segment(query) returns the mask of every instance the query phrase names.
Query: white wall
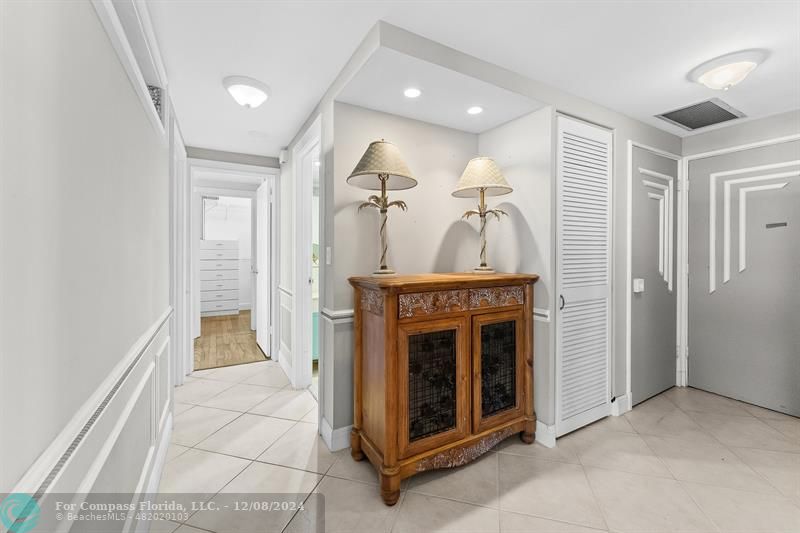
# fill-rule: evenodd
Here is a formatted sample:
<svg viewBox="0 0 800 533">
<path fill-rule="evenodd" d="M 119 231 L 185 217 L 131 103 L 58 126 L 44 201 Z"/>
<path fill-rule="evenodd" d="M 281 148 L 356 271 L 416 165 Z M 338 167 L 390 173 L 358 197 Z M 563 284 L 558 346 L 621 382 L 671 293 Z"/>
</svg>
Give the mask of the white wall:
<svg viewBox="0 0 800 533">
<path fill-rule="evenodd" d="M 204 218 L 204 238 L 210 240 L 236 240 L 239 244 L 239 303 L 240 309 L 250 309 L 252 302 L 252 285 L 251 278 L 252 256 L 252 201 L 248 198 L 241 198 L 220 196 L 218 205 L 205 211 Z"/>
<path fill-rule="evenodd" d="M 170 400 L 167 327 L 157 329 L 169 307 L 168 217 L 169 213 L 168 145 L 166 136 L 153 127 L 90 2 L 2 2 L 2 61 L 2 191 L 0 205 L 2 287 L 0 305 L 0 335 L 2 339 L 2 368 L 0 372 L 0 424 L 6 438 L 0 439 L 0 492 L 13 488 L 41 455 L 43 462 L 66 449 L 57 446 L 76 436 L 74 423 L 100 404 L 96 394 L 120 374 L 119 366 L 143 349 L 142 340 L 155 334 L 159 345 L 147 352 L 129 378 L 141 379 L 141 388 L 122 389 L 115 398 L 127 402 L 126 391 L 145 394 L 132 408 L 146 410 L 147 416 L 131 415 L 130 421 L 151 445 L 165 426 L 154 422 L 150 413 L 163 413 Z M 111 476 L 144 469 L 142 454 L 116 446 L 104 467 Z M 90 438 L 113 438 L 98 427 Z M 103 460 L 104 455 L 91 452 L 91 461 Z M 87 476 L 87 468 L 73 471 L 76 476 Z M 78 482 L 62 489 L 76 490 Z M 130 478 L 119 481 L 129 487 Z"/>
<path fill-rule="evenodd" d="M 333 232 L 335 240 L 331 281 L 328 288 L 333 290 L 333 311 L 352 310 L 352 289 L 347 280 L 349 276 L 370 274 L 378 265 L 380 252 L 379 229 L 379 214 L 373 209 L 357 210 L 358 205 L 373 193 L 347 184 L 346 179 L 371 141 L 383 138 L 396 144 L 409 167 L 418 180 L 418 186 L 412 189 L 388 192 L 390 200 L 404 200 L 408 206 L 408 212 L 393 207 L 389 213 L 387 232 L 389 247 L 388 264 L 399 273 L 448 272 L 469 270 L 478 262 L 479 242 L 475 224 L 461 220 L 461 214 L 472 207 L 468 201 L 454 199 L 450 195 L 468 161 L 478 154 L 478 135 L 464 132 L 337 102 L 334 106 L 334 179 L 327 184 L 333 199 Z M 335 406 L 325 417 L 334 429 L 352 424 L 352 323 L 337 325 L 334 353 L 323 353 L 323 365 L 333 372 L 325 377 L 332 381 L 327 385 L 336 393 Z"/>
<path fill-rule="evenodd" d="M 494 158 L 514 191 L 506 196 L 488 198 L 489 206 L 500 208 L 509 214 L 498 222 L 492 218 L 487 227 L 489 263 L 498 271 L 507 272 L 536 273 L 541 277 L 534 287 L 534 308 L 547 309 L 555 286 L 551 264 L 554 251 L 554 228 L 552 224 L 551 195 L 555 185 L 552 181 L 551 129 L 552 121 L 552 110 L 549 106 L 480 134 L 478 138 L 480 155 Z M 534 323 L 534 389 L 536 410 L 546 417 L 554 408 L 553 400 L 555 392 L 551 378 L 555 367 L 553 346 L 555 334 L 551 329 L 553 323 L 536 319 Z M 478 221 L 473 217 L 472 224 L 477 231 Z"/>
</svg>

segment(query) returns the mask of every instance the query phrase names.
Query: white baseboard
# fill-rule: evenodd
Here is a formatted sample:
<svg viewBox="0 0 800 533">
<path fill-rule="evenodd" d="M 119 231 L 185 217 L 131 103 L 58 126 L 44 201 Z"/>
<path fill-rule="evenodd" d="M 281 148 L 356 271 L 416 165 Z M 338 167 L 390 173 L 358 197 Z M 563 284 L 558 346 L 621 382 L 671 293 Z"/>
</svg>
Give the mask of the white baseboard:
<svg viewBox="0 0 800 533">
<path fill-rule="evenodd" d="M 240 301 L 239 306 L 240 311 L 243 310 L 251 310 L 251 303 L 247 302 L 241 302 Z"/>
<path fill-rule="evenodd" d="M 292 366 L 290 362 L 291 358 L 291 355 L 286 353 L 281 345 L 279 352 L 278 362 L 280 366 L 290 380 L 293 374 Z"/>
<path fill-rule="evenodd" d="M 556 447 L 556 433 L 555 426 L 549 426 L 537 420 L 535 434 L 535 441 L 538 442 L 544 446 L 550 448 Z"/>
<path fill-rule="evenodd" d="M 631 410 L 630 403 L 630 398 L 627 394 L 622 396 L 617 397 L 611 405 L 611 416 L 620 416 L 627 412 Z"/>
<path fill-rule="evenodd" d="M 320 429 L 321 435 L 325 443 L 328 447 L 330 451 L 334 452 L 340 450 L 350 448 L 350 434 L 353 426 L 351 425 L 333 430 L 327 420 L 323 417 L 321 420 L 321 425 Z"/>
</svg>

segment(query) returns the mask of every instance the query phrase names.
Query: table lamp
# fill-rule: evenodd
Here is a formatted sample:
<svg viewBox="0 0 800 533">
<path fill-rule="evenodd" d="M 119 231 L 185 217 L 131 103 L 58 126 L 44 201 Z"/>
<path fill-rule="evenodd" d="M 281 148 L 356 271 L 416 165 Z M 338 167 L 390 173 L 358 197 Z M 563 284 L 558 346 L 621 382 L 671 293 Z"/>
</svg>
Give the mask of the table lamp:
<svg viewBox="0 0 800 533">
<path fill-rule="evenodd" d="M 391 143 L 382 139 L 371 143 L 352 172 L 347 179 L 348 184 L 364 189 L 380 191 L 380 196 L 374 195 L 369 196 L 367 201 L 359 205 L 358 210 L 369 207 L 379 209 L 381 216 L 380 236 L 381 242 L 381 252 L 379 268 L 372 274 L 377 275 L 391 275 L 395 272 L 387 267 L 386 260 L 388 246 L 386 234 L 387 212 L 390 207 L 396 206 L 405 211 L 407 207 L 404 201 L 388 201 L 387 190 L 400 190 L 413 188 L 417 185 L 417 181 L 403 160 L 397 147 Z"/>
<path fill-rule="evenodd" d="M 486 215 L 493 215 L 499 220 L 501 215 L 508 215 L 504 211 L 497 209 L 487 209 L 484 196 L 498 196 L 510 193 L 514 190 L 508 183 L 494 160 L 488 157 L 478 157 L 469 161 L 452 195 L 461 198 L 479 198 L 478 210 L 470 210 L 464 213 L 463 218 L 468 218 L 473 215 L 478 215 L 480 219 L 480 265 L 473 270 L 477 273 L 493 273 L 494 269 L 487 265 L 486 254 Z"/>
</svg>

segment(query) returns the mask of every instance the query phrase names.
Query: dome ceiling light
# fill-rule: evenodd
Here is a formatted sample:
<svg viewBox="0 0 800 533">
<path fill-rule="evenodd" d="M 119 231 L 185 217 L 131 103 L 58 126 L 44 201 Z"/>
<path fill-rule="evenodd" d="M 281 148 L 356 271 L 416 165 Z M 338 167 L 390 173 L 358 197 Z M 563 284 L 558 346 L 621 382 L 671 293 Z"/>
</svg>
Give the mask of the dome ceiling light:
<svg viewBox="0 0 800 533">
<path fill-rule="evenodd" d="M 223 79 L 223 85 L 237 103 L 243 107 L 252 108 L 257 108 L 267 100 L 270 94 L 270 90 L 268 86 L 261 82 L 255 79 L 243 76 L 230 76 Z"/>
<path fill-rule="evenodd" d="M 696 67 L 689 73 L 688 78 L 692 81 L 702 84 L 711 89 L 718 90 L 727 90 L 744 80 L 757 66 L 765 60 L 768 54 L 765 50 L 752 49 L 732 53 L 717 57 Z"/>
</svg>

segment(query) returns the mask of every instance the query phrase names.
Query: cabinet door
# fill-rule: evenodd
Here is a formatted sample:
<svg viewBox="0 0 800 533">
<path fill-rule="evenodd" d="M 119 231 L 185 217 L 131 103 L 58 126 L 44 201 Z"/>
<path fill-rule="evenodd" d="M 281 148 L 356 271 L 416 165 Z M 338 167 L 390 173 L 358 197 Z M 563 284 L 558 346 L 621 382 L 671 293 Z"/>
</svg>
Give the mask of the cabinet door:
<svg viewBox="0 0 800 533">
<path fill-rule="evenodd" d="M 464 438 L 468 432 L 469 361 L 467 323 L 466 318 L 458 317 L 425 322 L 401 324 L 398 329 L 399 441 L 399 453 L 402 458 Z"/>
<path fill-rule="evenodd" d="M 478 315 L 473 318 L 472 362 L 473 372 L 473 431 L 477 433 L 522 415 L 524 356 L 524 317 L 522 309 Z"/>
</svg>

